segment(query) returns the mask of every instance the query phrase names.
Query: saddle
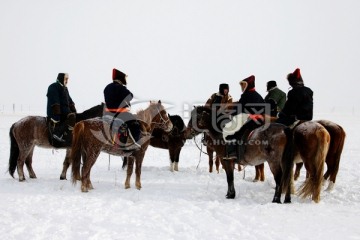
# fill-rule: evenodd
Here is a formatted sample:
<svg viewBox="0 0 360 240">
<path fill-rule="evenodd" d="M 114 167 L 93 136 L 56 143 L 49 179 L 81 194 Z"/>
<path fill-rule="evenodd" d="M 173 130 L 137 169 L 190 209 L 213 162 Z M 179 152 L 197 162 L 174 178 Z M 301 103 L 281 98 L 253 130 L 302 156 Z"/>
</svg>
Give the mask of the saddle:
<svg viewBox="0 0 360 240">
<path fill-rule="evenodd" d="M 133 151 L 142 147 L 138 142 L 140 137 L 140 125 L 137 120 L 133 120 L 126 122 L 119 118 L 114 117 L 105 115 L 102 119 L 109 124 L 110 128 L 111 144 L 116 147 L 126 152 Z"/>
<path fill-rule="evenodd" d="M 51 118 L 47 118 L 48 138 L 50 145 L 54 147 L 55 148 L 62 148 L 71 147 L 72 139 L 72 131 L 67 127 L 67 123 L 65 122 L 54 123 L 54 122 L 49 119 Z M 59 141 L 59 140 L 53 137 L 55 131 L 59 131 L 63 132 L 62 135 L 62 137 L 63 141 Z"/>
</svg>

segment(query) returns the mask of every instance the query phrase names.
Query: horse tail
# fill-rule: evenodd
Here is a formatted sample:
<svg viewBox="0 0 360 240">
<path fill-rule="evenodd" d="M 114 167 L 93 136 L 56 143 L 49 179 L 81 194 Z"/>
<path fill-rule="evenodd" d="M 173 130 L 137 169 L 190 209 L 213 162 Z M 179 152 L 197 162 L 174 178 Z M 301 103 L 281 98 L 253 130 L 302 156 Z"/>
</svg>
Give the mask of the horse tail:
<svg viewBox="0 0 360 240">
<path fill-rule="evenodd" d="M 282 191 L 286 192 L 289 187 L 292 189 L 293 187 L 293 179 L 292 174 L 293 176 L 294 158 L 294 153 L 295 149 L 294 148 L 293 131 L 291 128 L 287 127 L 283 130 L 286 136 L 286 144 L 283 153 L 281 163 L 282 168 L 282 172 L 283 172 L 281 181 Z"/>
<path fill-rule="evenodd" d="M 326 156 L 329 148 L 330 140 L 330 135 L 326 129 L 322 125 L 321 128 L 317 129 L 316 132 L 317 143 L 315 156 L 312 158 L 314 162 L 313 162 L 315 170 L 311 172 L 309 177 L 305 181 L 302 185 L 298 193 L 300 197 L 305 198 L 308 196 L 312 195 L 312 198 L 317 204 L 320 200 L 320 193 L 322 185 L 323 179 L 323 174 Z"/>
<path fill-rule="evenodd" d="M 79 122 L 74 126 L 71 152 L 72 170 L 72 180 L 73 184 L 76 184 L 76 181 L 81 179 L 80 169 L 81 163 L 82 148 L 83 136 L 84 128 L 84 124 L 83 122 Z"/>
<path fill-rule="evenodd" d="M 8 170 L 10 175 L 14 178 L 14 173 L 16 169 L 17 165 L 17 161 L 19 156 L 19 147 L 17 142 L 13 134 L 14 124 L 13 124 L 10 129 L 9 133 L 10 139 L 10 151 L 9 166 Z"/>
</svg>

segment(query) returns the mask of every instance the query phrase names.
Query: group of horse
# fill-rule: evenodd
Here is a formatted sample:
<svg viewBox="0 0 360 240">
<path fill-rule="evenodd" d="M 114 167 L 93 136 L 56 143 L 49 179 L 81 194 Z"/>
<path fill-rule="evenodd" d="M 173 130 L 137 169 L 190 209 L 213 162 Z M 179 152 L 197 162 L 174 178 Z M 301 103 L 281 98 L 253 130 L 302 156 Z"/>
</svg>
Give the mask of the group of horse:
<svg viewBox="0 0 360 240">
<path fill-rule="evenodd" d="M 127 166 L 125 188 L 130 188 L 130 180 L 135 167 L 136 178 L 135 185 L 137 189 L 141 189 L 141 169 L 145 153 L 149 145 L 158 148 L 169 149 L 170 161 L 170 171 L 178 171 L 180 152 L 186 141 L 202 133 L 207 134 L 207 150 L 209 157 L 209 171 L 212 172 L 213 158 L 213 152 L 216 152 L 216 168 L 218 173 L 220 162 L 225 171 L 228 185 L 226 198 L 235 198 L 234 177 L 235 164 L 256 166 L 256 179 L 264 181 L 264 162 L 268 163 L 276 184 L 273 202 L 281 203 L 281 194 L 285 193 L 285 203 L 291 202 L 291 193 L 293 193 L 293 184 L 292 180 L 298 178 L 303 163 L 307 172 L 306 180 L 298 192 L 302 197 L 311 196 L 315 202 L 319 202 L 321 187 L 324 179 L 330 179 L 328 190 L 332 188 L 335 182 L 345 138 L 345 132 L 341 126 L 327 120 L 305 122 L 292 129 L 278 123 L 269 123 L 257 128 L 248 136 L 244 157 L 239 163 L 234 160 L 225 160 L 225 143 L 221 132 L 213 127 L 211 119 L 213 118 L 211 109 L 201 106 L 194 107 L 191 113 L 191 118 L 186 126 L 181 116 L 168 114 L 160 101 L 150 103 L 146 109 L 137 112 L 136 116 L 140 123 L 141 129 L 140 147 L 130 151 L 116 146 L 112 140 L 110 124 L 102 119 L 104 103 L 76 115 L 77 122 L 73 130 L 72 144 L 64 147 L 66 152 L 60 179 L 66 179 L 67 170 L 71 166 L 73 184 L 81 180 L 81 191 L 86 192 L 94 188 L 90 179 L 90 172 L 100 153 L 104 152 L 118 156 L 122 156 Z M 46 117 L 34 116 L 28 116 L 14 123 L 10 129 L 10 144 L 9 173 L 13 177 L 16 170 L 20 181 L 24 181 L 25 177 L 23 168 L 25 163 L 30 178 L 37 178 L 32 166 L 32 159 L 35 146 L 47 148 L 53 148 L 49 135 Z M 323 175 L 325 161 L 327 165 L 327 172 Z M 296 166 L 295 175 L 293 171 L 295 162 Z"/>
</svg>

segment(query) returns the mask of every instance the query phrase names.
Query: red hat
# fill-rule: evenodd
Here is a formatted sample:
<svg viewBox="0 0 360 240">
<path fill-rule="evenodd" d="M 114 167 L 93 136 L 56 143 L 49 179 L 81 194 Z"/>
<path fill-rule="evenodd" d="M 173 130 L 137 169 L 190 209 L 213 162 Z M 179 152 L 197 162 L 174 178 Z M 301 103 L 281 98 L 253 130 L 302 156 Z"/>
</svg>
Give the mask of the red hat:
<svg viewBox="0 0 360 240">
<path fill-rule="evenodd" d="M 112 72 L 112 80 L 118 80 L 125 85 L 127 85 L 126 78 L 127 75 L 124 73 L 114 68 Z"/>
<path fill-rule="evenodd" d="M 255 76 L 253 75 L 250 76 L 240 81 L 240 84 L 245 83 L 246 85 L 243 91 L 245 92 L 246 90 L 250 90 L 255 88 Z"/>
<path fill-rule="evenodd" d="M 300 73 L 300 69 L 298 68 L 297 67 L 293 73 L 289 73 L 287 77 L 287 79 L 289 82 L 290 86 L 294 87 L 295 86 L 302 86 L 304 85 L 302 77 Z"/>
</svg>

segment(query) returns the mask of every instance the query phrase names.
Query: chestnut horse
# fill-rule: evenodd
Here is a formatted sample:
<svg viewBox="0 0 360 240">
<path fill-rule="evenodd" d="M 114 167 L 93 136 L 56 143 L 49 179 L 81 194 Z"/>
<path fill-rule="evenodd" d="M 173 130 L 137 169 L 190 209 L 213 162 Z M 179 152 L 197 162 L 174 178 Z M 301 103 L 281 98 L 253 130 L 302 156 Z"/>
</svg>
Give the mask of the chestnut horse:
<svg viewBox="0 0 360 240">
<path fill-rule="evenodd" d="M 162 105 L 160 100 L 158 103 L 152 103 L 144 110 L 137 112 L 136 117 L 140 123 L 141 129 L 141 137 L 138 143 L 142 146 L 131 150 L 129 149 L 123 148 L 113 143 L 111 135 L 111 128 L 109 123 L 101 119 L 96 118 L 96 119 L 85 120 L 76 124 L 73 131 L 73 137 L 71 154 L 72 164 L 72 180 L 75 185 L 77 180 L 81 180 L 81 192 L 87 192 L 93 188 L 90 178 L 91 169 L 101 152 L 105 152 L 113 155 L 122 156 L 126 156 L 128 164 L 126 181 L 125 182 L 125 188 L 130 188 L 130 179 L 133 171 L 134 159 L 136 166 L 136 178 L 135 185 L 137 189 L 141 189 L 141 168 L 145 152 L 147 149 L 150 143 L 151 134 L 155 127 L 163 129 L 168 132 L 174 127 L 163 105 Z M 83 165 L 80 173 L 81 157 Z"/>
<path fill-rule="evenodd" d="M 16 168 L 18 173 L 19 181 L 24 181 L 25 179 L 23 167 L 25 162 L 30 178 L 36 178 L 36 175 L 32 167 L 32 159 L 35 146 L 46 148 L 54 148 L 49 141 L 49 132 L 47 124 L 47 118 L 39 116 L 27 116 L 14 123 L 11 127 L 9 132 L 10 140 L 10 154 L 8 171 L 13 178 Z M 77 122 L 85 119 L 102 116 L 104 103 L 102 103 L 87 110 L 82 113 L 76 114 L 76 120 Z M 63 164 L 63 168 L 60 179 L 66 179 L 66 171 L 70 164 L 70 146 L 65 146 L 61 148 L 66 148 L 66 155 Z"/>
<path fill-rule="evenodd" d="M 342 152 L 345 140 L 346 134 L 343 128 L 339 125 L 333 122 L 326 120 L 318 120 L 317 122 L 321 124 L 329 132 L 330 136 L 330 144 L 328 152 L 326 156 L 326 161 L 327 169 L 324 175 L 324 180 L 329 180 L 329 184 L 326 191 L 330 191 L 333 189 L 336 179 L 337 174 L 339 169 L 339 165 Z M 301 167 L 303 166 L 303 162 L 301 162 L 296 164 L 296 169 L 294 175 L 294 180 L 297 180 L 300 174 Z M 306 177 L 309 177 L 308 173 Z"/>
<path fill-rule="evenodd" d="M 267 124 L 255 129 L 249 137 L 246 145 L 246 149 L 243 162 L 242 160 L 239 164 L 256 166 L 267 161 L 274 176 L 276 185 L 275 192 L 272 202 L 281 203 L 281 193 L 286 192 L 284 202 L 291 202 L 291 195 L 293 159 L 290 155 L 294 153 L 292 149 L 293 143 L 290 129 L 283 125 L 273 123 L 275 124 Z M 215 129 L 212 123 L 211 109 L 201 106 L 199 106 L 194 108 L 191 113 L 191 118 L 187 126 L 187 135 L 194 136 L 202 132 L 207 132 L 211 139 L 215 142 L 221 143 L 223 145 L 225 144 L 222 134 Z M 226 160 L 222 159 L 222 164 L 226 172 L 228 187 L 226 198 L 235 198 L 236 193 L 234 186 L 234 160 Z M 225 148 L 222 146 L 220 151 L 216 153 L 223 157 L 225 153 Z"/>
<path fill-rule="evenodd" d="M 151 146 L 156 148 L 167 149 L 169 150 L 170 161 L 170 171 L 178 171 L 178 167 L 180 154 L 181 150 L 184 145 L 186 140 L 184 136 L 185 131 L 185 124 L 183 120 L 180 116 L 176 115 L 168 115 L 173 125 L 173 129 L 169 132 L 164 131 L 163 129 L 157 128 L 154 129 L 151 136 L 150 143 Z"/>
</svg>

